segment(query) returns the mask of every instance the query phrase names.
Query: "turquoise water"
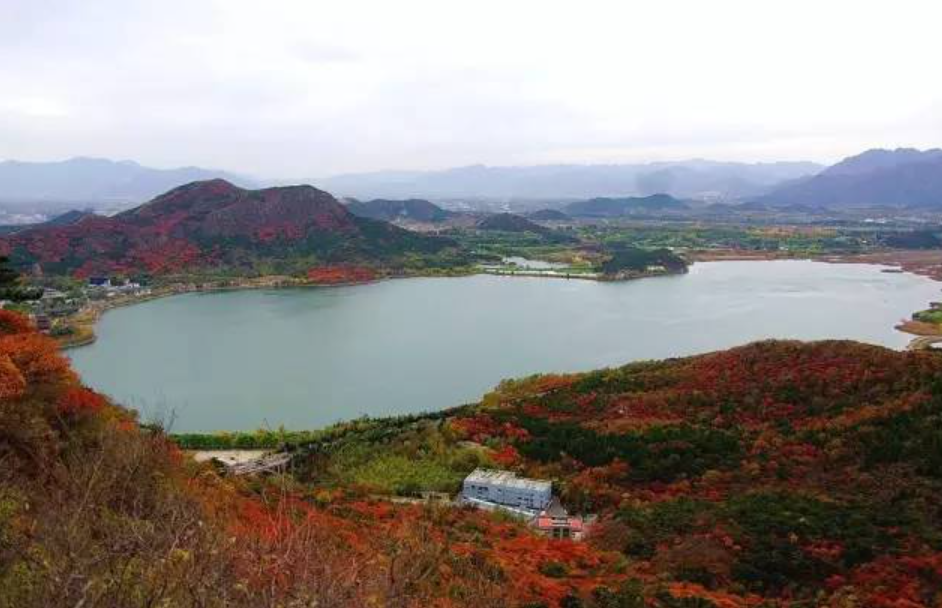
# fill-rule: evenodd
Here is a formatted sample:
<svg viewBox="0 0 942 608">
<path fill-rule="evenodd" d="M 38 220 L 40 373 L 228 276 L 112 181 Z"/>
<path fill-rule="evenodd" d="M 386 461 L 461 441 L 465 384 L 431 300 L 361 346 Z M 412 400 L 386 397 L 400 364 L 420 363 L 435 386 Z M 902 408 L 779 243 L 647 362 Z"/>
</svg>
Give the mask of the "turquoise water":
<svg viewBox="0 0 942 608">
<path fill-rule="evenodd" d="M 685 355 L 729 347 L 762 338 L 850 338 L 900 349 L 909 339 L 892 326 L 939 296 L 939 284 L 914 275 L 881 273 L 876 266 L 827 264 L 802 261 L 701 263 L 687 275 L 614 283 L 559 279 L 486 276 L 399 280 L 349 287 L 181 295 L 111 311 L 99 322 L 97 343 L 69 352 L 85 382 L 150 417 L 172 420 L 175 431 L 276 427 L 311 428 L 364 415 L 377 416 L 439 409 L 476 400 L 502 379 L 540 372 L 585 370 L 643 359 Z"/>
</svg>

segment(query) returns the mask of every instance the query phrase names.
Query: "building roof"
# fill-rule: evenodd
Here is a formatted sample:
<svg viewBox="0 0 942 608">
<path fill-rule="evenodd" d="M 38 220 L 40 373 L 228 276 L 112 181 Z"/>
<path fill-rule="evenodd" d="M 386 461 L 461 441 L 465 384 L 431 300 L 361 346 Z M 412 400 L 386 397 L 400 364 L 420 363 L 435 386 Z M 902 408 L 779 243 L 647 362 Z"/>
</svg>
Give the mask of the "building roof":
<svg viewBox="0 0 942 608">
<path fill-rule="evenodd" d="M 553 518 L 569 518 L 569 513 L 562 505 L 557 497 L 553 497 L 546 507 L 545 507 L 540 516 L 545 516 Z"/>
<path fill-rule="evenodd" d="M 539 530 L 546 531 L 562 528 L 567 528 L 573 531 L 583 531 L 583 520 L 579 517 L 569 517 L 565 519 L 560 519 L 538 516 L 534 521 L 533 525 Z"/>
<path fill-rule="evenodd" d="M 477 468 L 465 480 L 466 483 L 488 484 L 499 485 L 506 487 L 539 491 L 551 491 L 552 483 L 548 481 L 519 477 L 514 473 L 510 471 Z"/>
</svg>

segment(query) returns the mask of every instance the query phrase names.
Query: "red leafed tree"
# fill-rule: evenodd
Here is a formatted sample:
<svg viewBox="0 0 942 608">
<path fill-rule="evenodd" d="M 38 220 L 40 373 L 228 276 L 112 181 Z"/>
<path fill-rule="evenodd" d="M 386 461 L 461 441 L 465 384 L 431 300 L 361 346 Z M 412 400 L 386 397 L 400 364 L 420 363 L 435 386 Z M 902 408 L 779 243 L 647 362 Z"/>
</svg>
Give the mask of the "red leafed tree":
<svg viewBox="0 0 942 608">
<path fill-rule="evenodd" d="M 0 356 L 0 400 L 11 399 L 21 396 L 24 392 L 26 387 L 26 380 L 8 355 Z"/>
<path fill-rule="evenodd" d="M 0 336 L 0 358 L 7 357 L 18 370 L 28 385 L 43 383 L 48 383 L 52 384 L 75 381 L 75 375 L 71 370 L 67 359 L 61 355 L 55 341 L 45 336 L 33 333 Z"/>
<path fill-rule="evenodd" d="M 308 271 L 307 276 L 308 280 L 314 283 L 327 285 L 351 283 L 361 283 L 375 280 L 377 276 L 375 272 L 371 269 L 366 267 L 349 265 L 337 265 L 333 266 L 325 266 L 313 268 Z"/>
<path fill-rule="evenodd" d="M 66 390 L 59 399 L 56 405 L 57 412 L 61 415 L 75 417 L 95 414 L 104 408 L 107 402 L 102 396 L 84 387 L 73 387 Z"/>
<path fill-rule="evenodd" d="M 0 309 L 0 336 L 29 333 L 33 331 L 33 328 L 26 316 L 7 310 Z"/>
</svg>

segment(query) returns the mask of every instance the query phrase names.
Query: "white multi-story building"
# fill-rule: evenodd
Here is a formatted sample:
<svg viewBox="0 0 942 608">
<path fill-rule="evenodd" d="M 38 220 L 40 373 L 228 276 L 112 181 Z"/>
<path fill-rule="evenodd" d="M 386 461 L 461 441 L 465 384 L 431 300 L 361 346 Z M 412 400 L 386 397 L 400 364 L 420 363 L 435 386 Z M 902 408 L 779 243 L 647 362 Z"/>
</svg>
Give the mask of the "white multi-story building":
<svg viewBox="0 0 942 608">
<path fill-rule="evenodd" d="M 462 498 L 471 503 L 485 503 L 538 512 L 544 509 L 552 500 L 552 482 L 519 477 L 513 472 L 478 468 L 463 481 Z"/>
</svg>

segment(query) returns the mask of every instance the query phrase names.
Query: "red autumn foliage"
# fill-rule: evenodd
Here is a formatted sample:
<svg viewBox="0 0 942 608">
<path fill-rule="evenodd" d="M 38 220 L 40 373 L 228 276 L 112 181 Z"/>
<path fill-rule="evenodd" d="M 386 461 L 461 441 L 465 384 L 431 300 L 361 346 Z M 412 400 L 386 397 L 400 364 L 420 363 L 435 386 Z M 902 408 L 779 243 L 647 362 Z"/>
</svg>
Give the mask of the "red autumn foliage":
<svg viewBox="0 0 942 608">
<path fill-rule="evenodd" d="M 58 384 L 63 382 L 74 381 L 75 376 L 71 369 L 68 361 L 59 351 L 58 344 L 50 338 L 36 333 L 20 333 L 0 336 L 0 359 L 7 358 L 18 371 L 28 385 L 43 384 Z"/>
<path fill-rule="evenodd" d="M 42 226 L 0 238 L 0 250 L 22 263 L 37 262 L 52 271 L 84 277 L 95 274 L 146 272 L 164 274 L 225 263 L 239 264 L 255 255 L 265 256 L 284 245 L 283 253 L 304 247 L 305 240 L 321 237 L 353 239 L 365 238 L 357 219 L 329 194 L 308 186 L 245 190 L 222 180 L 190 183 L 170 191 L 141 206 L 110 217 L 88 216 L 73 224 L 58 226 Z M 401 233 L 388 225 L 375 238 L 394 238 Z"/>
<path fill-rule="evenodd" d="M 529 436 L 528 431 L 508 422 L 498 422 L 488 414 L 479 414 L 474 416 L 451 419 L 452 428 L 464 437 L 472 441 L 480 442 L 490 438 L 504 438 L 508 440 L 526 440 Z"/>
<path fill-rule="evenodd" d="M 670 583 L 668 587 L 670 595 L 679 599 L 698 599 L 707 601 L 717 608 L 751 608 L 764 604 L 765 600 L 758 596 L 752 595 L 744 597 L 729 593 L 709 590 L 698 584 L 686 582 Z"/>
<path fill-rule="evenodd" d="M 63 416 L 75 417 L 93 415 L 101 411 L 107 404 L 106 399 L 100 395 L 84 387 L 77 386 L 67 389 L 59 399 L 56 405 L 57 412 Z"/>
<path fill-rule="evenodd" d="M 25 315 L 4 309 L 0 309 L 0 336 L 17 334 L 30 333 L 34 331 L 34 327 Z"/>
<path fill-rule="evenodd" d="M 842 608 L 850 597 L 855 597 L 864 606 L 875 608 L 935 608 L 942 596 L 942 553 L 933 553 L 915 556 L 888 556 L 882 557 L 857 569 L 847 577 L 835 577 L 834 581 L 829 581 L 830 585 L 838 590 L 827 605 L 830 608 Z"/>
<path fill-rule="evenodd" d="M 11 399 L 22 396 L 26 388 L 26 381 L 19 369 L 8 355 L 5 354 L 0 357 L 0 400 Z"/>
<path fill-rule="evenodd" d="M 337 265 L 333 266 L 322 266 L 310 269 L 307 274 L 308 280 L 313 283 L 327 285 L 361 283 L 373 281 L 377 279 L 377 274 L 373 269 L 361 266 L 343 265 Z"/>
<path fill-rule="evenodd" d="M 519 463 L 520 459 L 520 453 L 511 445 L 506 445 L 491 454 L 491 458 L 495 464 L 499 465 L 502 467 L 509 468 Z"/>
<path fill-rule="evenodd" d="M 378 500 L 341 485 L 319 491 L 279 477 L 244 481 L 220 478 L 207 467 L 198 467 L 157 433 L 140 433 L 126 418 L 110 425 L 80 425 L 82 416 L 107 408 L 107 400 L 80 386 L 47 339 L 26 330 L 18 318 L 1 316 L 0 393 L 14 396 L 0 406 L 0 454 L 6 462 L 25 462 L 25 471 L 53 471 L 56 481 L 72 468 L 91 463 L 57 492 L 61 512 L 98 497 L 75 480 L 122 489 L 95 503 L 93 510 L 26 524 L 28 542 L 42 542 L 57 519 L 83 522 L 95 532 L 68 546 L 79 554 L 89 546 L 100 552 L 82 564 L 84 577 L 106 556 L 110 567 L 159 564 L 144 579 L 181 581 L 182 597 L 198 592 L 201 578 L 212 572 L 211 592 L 235 593 L 218 602 L 239 605 L 321 604 L 343 606 L 519 606 L 542 601 L 552 608 L 580 602 L 591 608 L 620 604 L 594 602 L 593 592 L 633 581 L 647 606 L 781 607 L 804 604 L 832 608 L 935 608 L 942 588 L 942 553 L 937 552 L 939 502 L 935 435 L 942 398 L 935 387 L 942 374 L 942 357 L 932 353 L 906 354 L 846 343 L 754 345 L 725 354 L 641 365 L 528 390 L 517 386 L 494 406 L 462 409 L 459 417 L 426 428 L 445 455 L 460 438 L 488 442 L 495 463 L 551 480 L 571 511 L 599 513 L 600 521 L 582 544 L 537 536 L 522 523 L 469 509 Z M 926 446 L 901 443 L 881 456 L 897 460 L 871 462 L 863 455 L 875 429 L 890 420 L 883 442 L 925 431 Z M 66 426 L 46 430 L 34 420 L 57 410 Z M 818 401 L 811 387 L 841 380 L 844 391 L 827 389 L 828 399 Z M 152 532 L 164 523 L 172 512 L 160 550 L 151 552 Z M 78 561 L 56 562 L 63 553 L 40 546 L 48 562 L 72 569 Z M 377 450 L 402 448 L 390 425 Z M 152 484 L 131 500 L 123 494 L 149 476 Z M 539 450 L 554 440 L 554 430 L 565 440 L 563 449 Z M 409 449 L 420 449 L 424 435 L 411 429 Z M 19 518 L 37 517 L 44 501 L 30 495 L 34 509 Z M 10 432 L 28 408 L 26 432 Z M 720 362 L 733 370 L 727 379 L 713 372 Z M 606 450 L 616 450 L 610 459 L 584 465 Z M 80 603 L 82 584 L 69 596 L 68 606 Z M 155 506 L 147 501 L 160 492 L 173 493 Z M 82 436 L 97 426 L 107 429 L 104 435 Z M 68 535 L 80 534 L 85 526 L 68 525 Z M 175 558 L 183 565 L 177 570 L 162 569 Z M 44 586 L 60 580 L 40 573 Z M 29 491 L 42 486 L 29 476 Z"/>
</svg>

